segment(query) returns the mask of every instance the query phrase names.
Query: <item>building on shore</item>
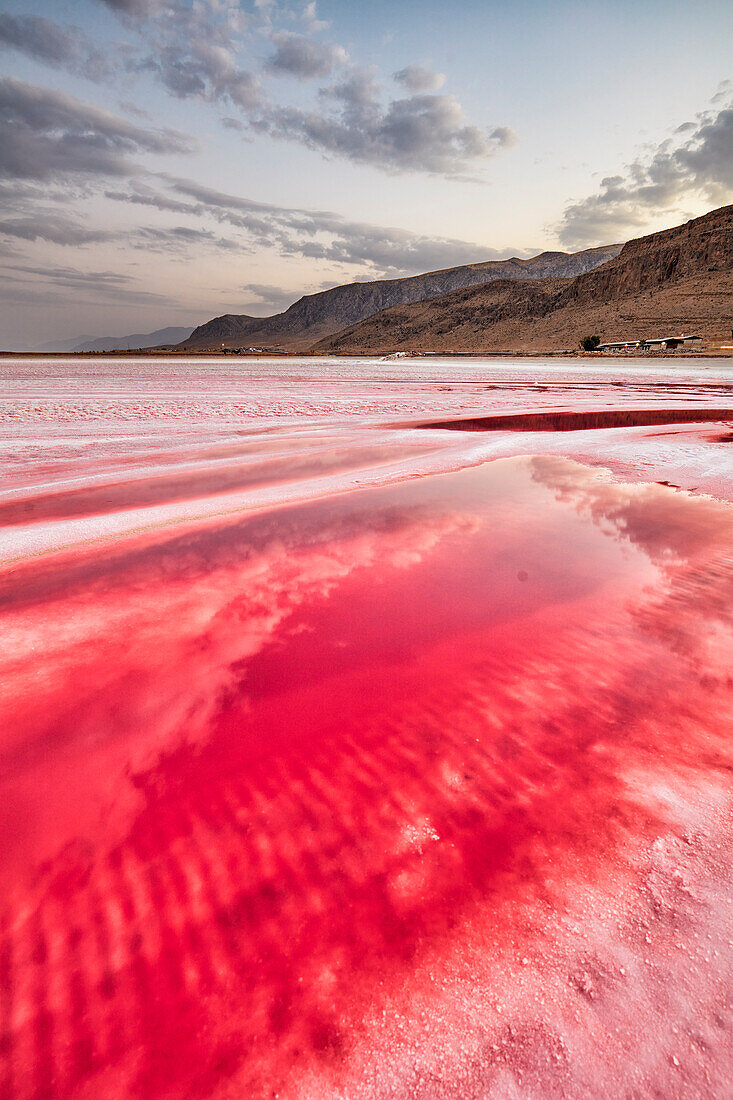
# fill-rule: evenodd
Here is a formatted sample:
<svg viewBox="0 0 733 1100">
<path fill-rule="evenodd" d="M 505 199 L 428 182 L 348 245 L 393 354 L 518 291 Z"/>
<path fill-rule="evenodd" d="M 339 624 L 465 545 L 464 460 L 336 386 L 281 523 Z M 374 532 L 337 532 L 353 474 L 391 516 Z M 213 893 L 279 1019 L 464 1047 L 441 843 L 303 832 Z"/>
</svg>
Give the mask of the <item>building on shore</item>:
<svg viewBox="0 0 733 1100">
<path fill-rule="evenodd" d="M 633 341 L 621 341 L 602 343 L 597 346 L 596 351 L 627 350 L 644 350 L 658 348 L 665 350 L 674 350 L 679 346 L 692 343 L 701 343 L 702 336 L 681 334 L 681 335 Z"/>
</svg>

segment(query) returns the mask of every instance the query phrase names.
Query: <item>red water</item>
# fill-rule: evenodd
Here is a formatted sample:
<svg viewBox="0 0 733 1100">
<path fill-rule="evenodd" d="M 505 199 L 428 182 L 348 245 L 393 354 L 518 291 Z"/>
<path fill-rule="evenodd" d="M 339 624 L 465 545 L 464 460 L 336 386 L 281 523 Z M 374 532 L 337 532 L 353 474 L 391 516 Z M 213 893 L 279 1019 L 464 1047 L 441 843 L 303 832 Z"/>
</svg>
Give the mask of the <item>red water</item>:
<svg viewBox="0 0 733 1100">
<path fill-rule="evenodd" d="M 0 802 L 2 1097 L 410 1097 L 646 1095 L 724 1095 L 731 1056 L 731 930 L 720 906 L 730 893 L 728 792 L 731 770 L 731 526 L 728 506 L 652 485 L 625 485 L 562 458 L 510 460 L 145 539 L 76 548 L 57 560 L 28 560 L 4 590 Z"/>
</svg>

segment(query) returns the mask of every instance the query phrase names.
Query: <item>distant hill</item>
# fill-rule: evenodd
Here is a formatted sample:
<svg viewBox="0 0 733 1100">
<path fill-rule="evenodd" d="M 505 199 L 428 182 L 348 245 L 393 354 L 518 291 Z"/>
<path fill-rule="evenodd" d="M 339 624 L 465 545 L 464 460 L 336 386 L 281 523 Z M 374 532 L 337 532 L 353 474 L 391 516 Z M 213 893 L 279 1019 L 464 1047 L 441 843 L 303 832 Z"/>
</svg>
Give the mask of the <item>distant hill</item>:
<svg viewBox="0 0 733 1100">
<path fill-rule="evenodd" d="M 632 240 L 604 264 L 569 279 L 503 280 L 459 290 L 418 303 L 401 305 L 376 314 L 319 342 L 316 350 L 332 353 L 347 352 L 383 353 L 395 350 L 478 352 L 506 350 L 529 351 L 575 349 L 584 335 L 597 334 L 604 340 L 649 338 L 686 331 L 711 340 L 730 339 L 733 322 L 733 206 L 724 207 L 675 228 Z"/>
<path fill-rule="evenodd" d="M 43 353 L 71 353 L 80 342 L 93 340 L 91 336 L 84 334 L 65 340 L 53 340 L 38 346 L 28 349 L 34 352 Z"/>
<path fill-rule="evenodd" d="M 592 270 L 619 253 L 622 245 L 609 245 L 576 253 L 546 252 L 527 260 L 513 258 L 502 261 L 488 261 L 397 279 L 347 284 L 301 298 L 282 313 L 266 318 L 230 314 L 218 317 L 195 329 L 183 343 L 183 347 L 198 350 L 245 346 L 262 346 L 268 349 L 277 348 L 292 351 L 309 349 L 318 341 L 391 306 L 424 301 L 457 289 L 500 280 L 534 280 L 546 277 L 568 277 Z"/>
<path fill-rule="evenodd" d="M 103 352 L 121 350 L 134 350 L 162 345 L 173 345 L 187 339 L 193 330 L 192 326 L 185 327 L 167 327 L 148 333 L 137 333 L 121 337 L 101 337 L 95 338 L 81 337 L 79 342 L 70 349 L 62 349 L 77 352 Z"/>
<path fill-rule="evenodd" d="M 94 337 L 87 335 L 81 335 L 65 340 L 54 340 L 33 348 L 32 350 L 39 353 L 55 353 L 102 352 L 122 350 L 135 350 L 163 345 L 175 345 L 186 339 L 193 330 L 193 326 L 180 327 L 176 326 L 163 328 L 149 333 L 137 333 L 120 337 Z"/>
</svg>

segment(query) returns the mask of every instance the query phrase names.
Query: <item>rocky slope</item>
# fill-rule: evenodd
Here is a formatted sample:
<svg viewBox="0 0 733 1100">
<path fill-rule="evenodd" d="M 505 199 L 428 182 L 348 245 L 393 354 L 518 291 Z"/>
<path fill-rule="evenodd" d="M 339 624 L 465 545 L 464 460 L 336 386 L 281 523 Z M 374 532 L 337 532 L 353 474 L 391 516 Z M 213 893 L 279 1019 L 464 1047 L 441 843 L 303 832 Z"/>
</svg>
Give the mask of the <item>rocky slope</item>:
<svg viewBox="0 0 733 1100">
<path fill-rule="evenodd" d="M 617 254 L 621 245 L 609 245 L 572 254 L 557 252 L 545 252 L 528 260 L 512 259 L 466 265 L 406 278 L 349 284 L 303 297 L 282 313 L 268 318 L 229 314 L 216 318 L 197 328 L 181 346 L 199 350 L 253 345 L 290 350 L 307 350 L 318 341 L 382 310 L 398 305 L 423 301 L 458 289 L 501 280 L 536 280 L 548 277 L 569 277 L 590 271 Z"/>
<path fill-rule="evenodd" d="M 573 278 L 507 282 L 503 281 L 453 292 L 426 302 L 389 309 L 318 343 L 318 350 L 329 352 L 382 352 L 396 350 L 435 351 L 546 350 L 576 348 L 582 336 L 596 332 L 603 340 L 651 338 L 671 332 L 698 332 L 708 340 L 730 339 L 733 322 L 733 206 L 728 206 L 672 229 L 633 240 L 602 266 Z"/>
<path fill-rule="evenodd" d="M 598 269 L 579 276 L 561 297 L 558 306 L 595 304 L 601 301 L 619 299 L 658 289 L 694 276 L 714 272 L 730 272 L 733 268 L 733 205 L 720 208 L 680 226 L 633 240 L 627 243 L 615 258 L 611 259 Z"/>
</svg>

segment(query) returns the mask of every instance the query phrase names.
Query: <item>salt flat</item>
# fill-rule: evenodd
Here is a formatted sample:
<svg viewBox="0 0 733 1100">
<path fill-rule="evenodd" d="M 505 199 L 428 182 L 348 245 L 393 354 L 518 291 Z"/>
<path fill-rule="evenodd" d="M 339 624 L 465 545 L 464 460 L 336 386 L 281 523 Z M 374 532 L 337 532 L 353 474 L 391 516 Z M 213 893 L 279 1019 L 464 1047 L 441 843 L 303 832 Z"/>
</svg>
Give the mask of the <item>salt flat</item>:
<svg viewBox="0 0 733 1100">
<path fill-rule="evenodd" d="M 729 361 L 531 360 L 145 360 L 5 360 L 0 363 L 0 582 L 3 770 L 0 775 L 2 1094 L 11 1097 L 246 1097 L 724 1096 L 733 1070 L 731 739 L 733 412 Z M 563 412 L 656 411 L 659 424 L 560 431 L 491 429 L 491 415 Z M 483 432 L 429 427 L 464 417 L 488 418 Z"/>
</svg>

